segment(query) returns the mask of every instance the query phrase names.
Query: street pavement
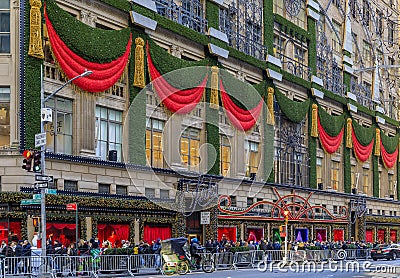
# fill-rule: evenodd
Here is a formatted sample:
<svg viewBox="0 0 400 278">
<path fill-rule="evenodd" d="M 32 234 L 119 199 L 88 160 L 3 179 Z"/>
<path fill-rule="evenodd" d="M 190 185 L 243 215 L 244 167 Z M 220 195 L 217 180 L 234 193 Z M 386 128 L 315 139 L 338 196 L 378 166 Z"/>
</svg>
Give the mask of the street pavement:
<svg viewBox="0 0 400 278">
<path fill-rule="evenodd" d="M 298 278 L 338 278 L 400 278 L 400 260 L 392 261 L 384 261 L 375 262 L 371 261 L 334 261 L 329 264 L 328 262 L 315 264 L 311 263 L 301 264 L 297 265 L 293 264 L 287 266 L 275 265 L 271 268 L 269 265 L 265 271 L 258 270 L 257 267 L 250 269 L 224 270 L 218 270 L 212 273 L 206 273 L 197 271 L 186 274 L 188 278 L 206 277 L 219 278 L 254 278 L 259 277 L 278 278 L 289 278 L 293 277 Z M 145 278 L 152 278 L 167 277 L 160 274 L 142 272 L 136 275 Z M 114 276 L 101 275 L 101 277 L 116 277 Z M 170 277 L 175 277 L 179 275 L 174 275 Z"/>
</svg>

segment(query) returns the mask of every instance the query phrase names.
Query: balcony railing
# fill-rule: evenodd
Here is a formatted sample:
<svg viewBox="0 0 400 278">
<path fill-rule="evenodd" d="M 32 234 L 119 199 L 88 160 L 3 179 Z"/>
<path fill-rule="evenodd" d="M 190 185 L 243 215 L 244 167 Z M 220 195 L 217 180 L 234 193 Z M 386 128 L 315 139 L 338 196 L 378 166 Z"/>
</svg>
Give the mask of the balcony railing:
<svg viewBox="0 0 400 278">
<path fill-rule="evenodd" d="M 191 29 L 204 34 L 206 30 L 207 26 L 207 20 L 204 18 L 203 7 L 199 0 L 189 1 L 185 1 L 186 5 L 179 6 L 174 0 L 156 0 L 157 13 L 171 20 L 187 27 Z"/>
<path fill-rule="evenodd" d="M 311 68 L 304 64 L 281 53 L 277 53 L 276 55 L 281 61 L 283 70 L 284 70 L 294 75 L 306 80 L 310 81 L 311 79 Z"/>
</svg>

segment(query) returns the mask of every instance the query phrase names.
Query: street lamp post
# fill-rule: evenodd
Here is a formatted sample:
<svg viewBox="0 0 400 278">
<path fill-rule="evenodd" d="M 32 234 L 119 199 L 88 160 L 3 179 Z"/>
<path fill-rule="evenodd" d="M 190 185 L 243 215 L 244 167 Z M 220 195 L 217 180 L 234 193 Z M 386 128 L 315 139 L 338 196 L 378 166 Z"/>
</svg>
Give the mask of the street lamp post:
<svg viewBox="0 0 400 278">
<path fill-rule="evenodd" d="M 56 94 L 73 81 L 79 78 L 87 76 L 93 73 L 92 71 L 86 70 L 81 74 L 74 77 L 69 80 L 45 98 L 44 95 L 43 69 L 43 64 L 41 67 L 41 90 L 40 94 L 41 104 L 41 113 L 47 101 Z M 41 219 L 42 237 L 41 241 L 42 245 L 42 253 L 41 251 L 42 256 L 46 256 L 46 237 L 47 239 L 46 230 L 46 220 L 45 197 L 45 192 L 46 194 L 45 188 L 41 188 Z M 41 175 L 45 177 L 45 145 L 41 145 Z M 41 120 L 40 128 L 42 135 L 44 132 L 44 122 L 42 118 Z"/>
<path fill-rule="evenodd" d="M 287 234 L 288 232 L 288 222 L 289 212 L 290 211 L 286 210 L 283 212 L 285 219 L 285 235 L 284 252 L 283 262 L 285 265 L 288 261 L 288 254 L 287 250 L 288 244 L 287 240 L 288 238 Z"/>
</svg>

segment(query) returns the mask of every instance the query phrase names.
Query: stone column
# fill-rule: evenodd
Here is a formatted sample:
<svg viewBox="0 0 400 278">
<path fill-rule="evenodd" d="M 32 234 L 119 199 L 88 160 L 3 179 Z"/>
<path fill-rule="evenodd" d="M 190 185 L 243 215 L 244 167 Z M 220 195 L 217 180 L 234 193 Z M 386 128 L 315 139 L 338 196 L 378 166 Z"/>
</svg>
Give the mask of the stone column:
<svg viewBox="0 0 400 278">
<path fill-rule="evenodd" d="M 95 156 L 96 152 L 95 153 L 96 148 L 95 141 L 97 137 L 96 130 L 96 120 L 95 116 L 96 102 L 96 98 L 93 93 L 81 92 L 78 98 L 77 107 L 75 115 L 81 115 L 80 120 L 77 124 L 77 140 L 75 142 L 77 148 L 75 149 L 79 150 L 79 155 L 84 156 Z"/>
</svg>

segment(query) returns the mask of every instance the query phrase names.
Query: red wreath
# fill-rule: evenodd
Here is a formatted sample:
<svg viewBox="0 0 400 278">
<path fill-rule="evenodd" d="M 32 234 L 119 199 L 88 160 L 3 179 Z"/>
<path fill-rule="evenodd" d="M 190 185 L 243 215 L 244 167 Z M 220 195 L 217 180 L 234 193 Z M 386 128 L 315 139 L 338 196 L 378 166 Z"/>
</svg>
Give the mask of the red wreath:
<svg viewBox="0 0 400 278">
<path fill-rule="evenodd" d="M 319 138 L 322 145 L 325 151 L 331 154 L 337 151 L 343 139 L 344 127 L 337 136 L 331 136 L 327 134 L 320 122 L 319 116 L 318 118 L 318 126 Z"/>
<path fill-rule="evenodd" d="M 382 159 L 384 163 L 387 168 L 392 168 L 395 164 L 397 159 L 398 151 L 398 146 L 396 149 L 393 153 L 389 154 L 386 150 L 383 144 L 382 145 L 382 141 L 380 141 L 380 145 L 381 151 Z"/>
<path fill-rule="evenodd" d="M 245 110 L 237 106 L 232 100 L 226 92 L 223 85 L 222 80 L 220 80 L 220 88 L 223 105 L 226 110 L 227 115 L 230 120 L 235 127 L 240 130 L 246 131 L 252 128 L 256 122 L 262 110 L 263 100 L 261 99 L 258 105 L 252 109 L 248 110 Z"/>
<path fill-rule="evenodd" d="M 86 91 L 91 92 L 101 92 L 106 90 L 113 86 L 120 78 L 125 68 L 129 58 L 132 40 L 132 33 L 127 44 L 125 53 L 117 59 L 111 62 L 102 64 L 88 61 L 84 59 L 72 51 L 61 39 L 57 34 L 46 12 L 44 14 L 50 42 L 54 54 L 60 66 L 68 78 L 71 79 L 76 76 L 83 73 L 86 69 L 94 72 L 90 75 L 82 78 L 79 78 L 73 81 L 77 86 Z"/>
<path fill-rule="evenodd" d="M 153 88 L 159 96 L 164 105 L 171 111 L 175 113 L 182 114 L 188 113 L 194 109 L 201 99 L 205 89 L 208 77 L 208 75 L 206 75 L 203 81 L 198 86 L 191 89 L 187 89 L 181 90 L 170 85 L 155 67 L 150 54 L 148 41 L 146 46 L 148 66 Z"/>
<path fill-rule="evenodd" d="M 366 146 L 364 146 L 358 141 L 353 128 L 352 133 L 352 137 L 354 149 L 354 151 L 359 161 L 364 162 L 368 159 L 371 154 L 374 144 L 374 140 L 370 140 L 372 141 Z"/>
</svg>

